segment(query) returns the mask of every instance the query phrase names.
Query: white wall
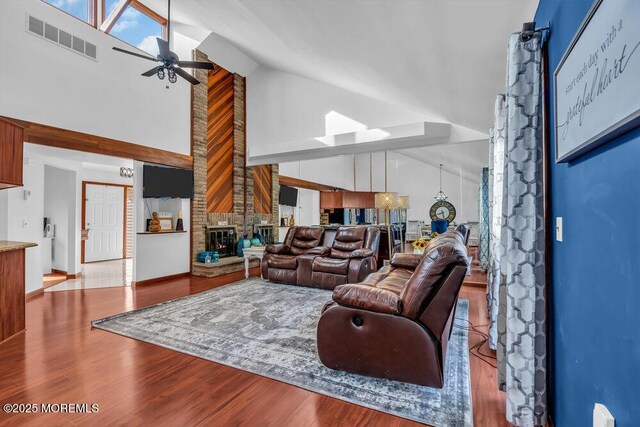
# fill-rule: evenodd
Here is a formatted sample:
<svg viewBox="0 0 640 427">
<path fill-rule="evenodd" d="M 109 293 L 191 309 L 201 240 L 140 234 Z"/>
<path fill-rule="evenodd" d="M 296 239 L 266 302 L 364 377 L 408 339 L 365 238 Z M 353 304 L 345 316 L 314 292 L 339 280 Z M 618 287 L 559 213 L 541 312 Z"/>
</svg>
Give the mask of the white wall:
<svg viewBox="0 0 640 427">
<path fill-rule="evenodd" d="M 208 56 L 211 61 L 231 72 L 246 76 L 252 73 L 258 66 L 256 62 L 226 39 L 218 34 L 212 32 L 208 36 L 197 48 Z"/>
<path fill-rule="evenodd" d="M 247 76 L 247 144 L 248 156 L 252 155 L 252 147 L 259 146 L 262 154 L 268 146 L 278 143 L 301 141 L 316 137 L 431 120 L 432 118 L 408 109 L 371 98 L 330 85 L 264 66 L 261 66 Z"/>
<path fill-rule="evenodd" d="M 165 234 L 135 234 L 134 249 L 133 280 L 137 282 L 165 276 L 169 276 L 189 272 L 191 267 L 190 256 L 190 201 L 186 199 L 156 200 L 150 201 L 149 210 L 170 211 L 174 212 L 174 228 L 178 210 L 182 210 L 185 233 Z M 147 208 L 144 203 L 142 195 L 143 162 L 134 161 L 134 212 L 136 231 L 146 231 Z"/>
<path fill-rule="evenodd" d="M 7 223 L 5 239 L 16 241 L 33 242 L 40 246 L 25 249 L 25 283 L 26 293 L 42 288 L 42 263 L 41 259 L 42 253 L 41 241 L 43 236 L 44 187 L 44 164 L 34 158 L 30 163 L 24 165 L 23 187 L 2 190 L 2 196 L 5 200 L 0 199 L 0 203 L 5 202 L 6 214 L 4 221 L 0 217 L 0 221 Z M 25 200 L 24 195 L 25 188 L 31 192 L 31 196 Z"/>
<path fill-rule="evenodd" d="M 401 107 L 374 99 L 320 82 L 266 67 L 262 65 L 247 77 L 247 143 L 249 157 L 253 147 L 260 145 L 261 154 L 265 147 L 283 142 L 302 143 L 308 139 L 322 136 L 438 119 Z M 354 155 L 349 155 L 300 161 L 280 163 L 280 174 L 350 190 L 365 191 L 381 191 L 385 190 L 384 165 L 384 152 L 355 154 L 355 183 L 354 178 Z M 427 219 L 429 209 L 439 188 L 438 167 L 393 151 L 388 151 L 388 168 L 387 189 L 411 196 L 409 219 Z M 443 189 L 457 210 L 456 222 L 477 220 L 477 181 L 467 179 L 469 175 L 458 166 L 467 164 L 458 159 L 455 163 L 450 161 L 443 175 Z M 428 157 L 430 150 L 433 156 L 444 150 L 435 146 L 423 149 Z M 460 145 L 460 156 L 465 156 L 465 151 Z M 449 146 L 449 151 L 457 151 Z"/>
<path fill-rule="evenodd" d="M 355 164 L 356 176 L 354 189 L 353 155 L 296 162 L 280 163 L 280 174 L 342 188 L 349 190 L 381 192 L 385 190 L 385 166 L 384 153 L 372 153 L 371 157 L 367 154 L 357 154 Z M 429 220 L 429 209 L 435 201 L 434 197 L 439 190 L 439 168 L 396 152 L 389 151 L 387 155 L 387 190 L 410 196 L 410 208 L 407 215 L 410 220 Z M 456 222 L 477 221 L 478 214 L 477 201 L 478 182 L 463 178 L 460 173 L 449 170 L 443 170 L 442 179 L 442 188 L 457 211 Z"/>
<path fill-rule="evenodd" d="M 152 62 L 113 51 L 113 46 L 136 51 L 133 47 L 82 22 L 39 0 L 2 0 L 0 4 L 0 52 L 2 59 L 0 70 L 0 115 L 22 119 L 190 155 L 190 85 L 182 79 L 172 85 L 154 78 L 144 78 L 139 75 L 153 66 Z M 97 46 L 97 62 L 85 57 L 26 31 L 26 13 L 52 24 Z"/>
</svg>

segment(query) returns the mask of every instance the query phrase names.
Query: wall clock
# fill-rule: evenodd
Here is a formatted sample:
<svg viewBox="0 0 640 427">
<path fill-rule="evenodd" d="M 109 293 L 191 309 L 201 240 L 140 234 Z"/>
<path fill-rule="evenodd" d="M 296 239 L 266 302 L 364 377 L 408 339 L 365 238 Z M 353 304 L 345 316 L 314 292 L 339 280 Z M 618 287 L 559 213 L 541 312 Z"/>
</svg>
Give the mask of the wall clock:
<svg viewBox="0 0 640 427">
<path fill-rule="evenodd" d="M 447 220 L 450 224 L 455 219 L 456 215 L 456 210 L 454 206 L 449 202 L 445 200 L 441 200 L 433 204 L 430 209 L 430 216 L 432 220 Z"/>
</svg>

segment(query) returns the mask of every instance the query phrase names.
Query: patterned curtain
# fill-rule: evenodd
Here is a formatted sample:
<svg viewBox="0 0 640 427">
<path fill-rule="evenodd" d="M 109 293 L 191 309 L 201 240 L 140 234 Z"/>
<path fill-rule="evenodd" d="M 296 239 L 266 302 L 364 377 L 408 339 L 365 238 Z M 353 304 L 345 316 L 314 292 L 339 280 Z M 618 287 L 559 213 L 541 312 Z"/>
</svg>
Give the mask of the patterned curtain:
<svg viewBox="0 0 640 427">
<path fill-rule="evenodd" d="M 501 251 L 501 235 L 503 214 L 502 210 L 503 202 L 503 181 L 505 158 L 506 122 L 507 108 L 505 95 L 501 94 L 496 97 L 494 112 L 494 125 L 490 132 L 489 161 L 489 229 L 490 237 L 489 260 L 487 275 L 487 293 L 488 311 L 490 320 L 489 335 L 489 347 L 496 350 L 498 337 L 497 328 L 499 301 L 499 288 L 505 281 L 500 269 Z M 504 377 L 499 377 L 500 384 L 504 384 Z"/>
<path fill-rule="evenodd" d="M 494 243 L 490 249 L 490 270 L 488 276 L 488 299 L 491 324 L 490 343 L 497 349 L 499 385 L 507 393 L 507 420 L 518 426 L 541 426 L 547 423 L 546 366 L 546 330 L 544 245 L 545 241 L 542 172 L 541 38 L 537 33 L 528 42 L 521 42 L 518 34 L 513 34 L 509 42 L 506 99 L 496 102 L 496 120 L 491 144 L 493 175 L 491 200 L 492 218 L 491 231 Z"/>
<path fill-rule="evenodd" d="M 489 200 L 488 177 L 489 175 L 488 168 L 483 168 L 481 176 L 481 182 L 478 195 L 479 221 L 479 241 L 478 258 L 480 267 L 486 271 L 489 265 Z"/>
</svg>

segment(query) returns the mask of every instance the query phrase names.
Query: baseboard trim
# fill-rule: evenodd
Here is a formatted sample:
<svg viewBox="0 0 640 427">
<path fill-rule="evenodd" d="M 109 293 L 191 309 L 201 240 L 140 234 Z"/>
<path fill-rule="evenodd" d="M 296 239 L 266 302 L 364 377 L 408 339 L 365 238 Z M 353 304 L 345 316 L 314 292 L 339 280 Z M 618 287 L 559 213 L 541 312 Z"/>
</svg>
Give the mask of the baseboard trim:
<svg viewBox="0 0 640 427">
<path fill-rule="evenodd" d="M 82 276 L 82 273 L 80 272 L 73 274 L 69 274 L 65 271 L 60 270 L 56 269 L 52 269 L 51 272 L 54 274 L 62 275 L 66 276 L 67 279 L 73 279 L 78 278 Z"/>
<path fill-rule="evenodd" d="M 172 275 L 158 277 L 156 278 L 148 279 L 140 281 L 134 281 L 132 282 L 132 286 L 136 286 L 147 285 L 165 281 L 170 280 L 176 279 L 187 276 L 189 276 L 192 274 L 189 272 L 183 272 L 185 273 L 180 273 Z"/>
<path fill-rule="evenodd" d="M 25 294 L 25 301 L 28 301 L 44 293 L 44 288 L 39 288 L 39 289 L 29 292 Z"/>
</svg>

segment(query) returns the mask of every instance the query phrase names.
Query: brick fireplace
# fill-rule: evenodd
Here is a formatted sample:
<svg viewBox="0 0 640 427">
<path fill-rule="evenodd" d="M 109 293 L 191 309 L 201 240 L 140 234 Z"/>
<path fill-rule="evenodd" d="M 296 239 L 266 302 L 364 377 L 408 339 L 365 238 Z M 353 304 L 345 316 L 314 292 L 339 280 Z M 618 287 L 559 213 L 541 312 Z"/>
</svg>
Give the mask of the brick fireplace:
<svg viewBox="0 0 640 427">
<path fill-rule="evenodd" d="M 211 241 L 211 231 L 226 226 L 235 230 L 235 240 L 246 234 L 250 239 L 255 232 L 277 238 L 279 181 L 278 166 L 246 167 L 245 113 L 245 78 L 216 66 L 218 71 L 196 70 L 195 77 L 202 83 L 192 87 L 192 148 L 194 163 L 194 196 L 192 204 L 192 252 L 193 274 L 211 277 L 244 269 L 243 259 L 229 254 L 224 262 L 216 266 L 204 266 L 197 262 L 197 253 L 209 249 Z M 206 55 L 196 49 L 193 59 L 197 61 L 210 61 Z M 209 105 L 209 99 L 216 99 L 223 102 L 216 102 Z M 217 170 L 213 170 L 217 165 L 224 165 Z M 257 259 L 251 262 L 257 266 Z M 227 109 L 219 112 L 215 109 Z"/>
</svg>

